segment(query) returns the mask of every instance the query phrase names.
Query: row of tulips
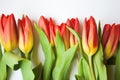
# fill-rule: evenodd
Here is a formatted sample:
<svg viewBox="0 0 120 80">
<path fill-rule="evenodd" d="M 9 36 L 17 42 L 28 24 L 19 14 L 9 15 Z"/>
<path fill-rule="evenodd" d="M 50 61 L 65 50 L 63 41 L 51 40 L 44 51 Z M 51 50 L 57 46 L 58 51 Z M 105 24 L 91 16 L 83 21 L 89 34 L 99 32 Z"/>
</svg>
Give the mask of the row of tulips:
<svg viewBox="0 0 120 80">
<path fill-rule="evenodd" d="M 7 16 L 6 17 L 3 13 L 0 18 L 0 40 L 1 44 L 7 52 L 10 51 L 11 51 L 18 47 L 18 43 L 19 44 L 19 48 L 25 55 L 27 59 L 28 52 L 29 53 L 33 46 L 33 29 L 32 29 L 33 27 L 31 22 L 29 18 L 27 17 L 29 16 L 24 17 L 24 15 L 22 19 L 18 19 L 18 27 L 17 27 L 15 19 L 13 14 Z"/>
<path fill-rule="evenodd" d="M 111 24 L 105 24 L 103 28 L 103 33 L 102 33 L 100 24 L 97 26 L 95 19 L 91 16 L 88 20 L 85 18 L 82 29 L 78 18 L 66 19 L 68 20 L 64 23 L 59 24 L 61 25 L 57 25 L 53 19 L 51 18 L 48 19 L 43 16 L 41 16 L 38 22 L 38 24 L 34 23 L 34 26 L 39 36 L 41 45 L 45 56 L 45 60 L 43 66 L 43 68 L 41 64 L 32 69 L 30 60 L 33 47 L 34 40 L 33 29 L 33 25 L 28 17 L 29 16 L 23 16 L 22 20 L 18 18 L 18 25 L 17 25 L 13 14 L 6 16 L 3 13 L 0 18 L 0 40 L 1 46 L 5 49 L 3 52 L 1 48 L 0 63 L 0 69 L 4 69 L 4 74 L 0 72 L 1 79 L 0 80 L 5 80 L 6 78 L 6 65 L 15 70 L 14 68 L 18 62 L 18 67 L 17 69 L 21 68 L 22 73 L 23 77 L 24 80 L 69 80 L 69 77 L 71 69 L 72 62 L 76 55 L 78 58 L 76 59 L 78 66 L 78 72 L 75 76 L 76 80 L 107 80 L 108 78 L 107 73 L 107 69 L 106 65 L 107 65 L 109 61 L 111 63 L 114 56 L 112 55 L 115 55 L 115 60 L 114 64 L 116 64 L 115 79 L 115 80 L 119 80 L 120 68 L 119 70 L 120 64 L 119 58 L 120 56 L 120 52 L 119 48 L 120 48 L 119 42 L 120 38 L 120 26 L 119 24 L 115 24 L 109 25 Z M 18 46 L 22 55 L 15 54 L 14 55 L 12 51 L 17 48 Z M 10 59 L 12 59 L 13 62 L 10 62 Z"/>
</svg>

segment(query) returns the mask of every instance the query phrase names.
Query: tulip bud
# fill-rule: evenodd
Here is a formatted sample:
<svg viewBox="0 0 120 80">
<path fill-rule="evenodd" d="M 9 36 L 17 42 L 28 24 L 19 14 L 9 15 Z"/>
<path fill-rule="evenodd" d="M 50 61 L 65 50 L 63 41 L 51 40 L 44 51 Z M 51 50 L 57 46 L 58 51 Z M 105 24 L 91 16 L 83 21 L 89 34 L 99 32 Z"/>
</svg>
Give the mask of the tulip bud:
<svg viewBox="0 0 120 80">
<path fill-rule="evenodd" d="M 48 38 L 48 40 L 50 36 L 49 35 L 49 21 L 45 18 L 43 17 L 45 16 L 41 16 L 38 23 L 39 27 L 43 30 Z"/>
<path fill-rule="evenodd" d="M 18 19 L 18 23 L 19 33 L 19 47 L 22 52 L 25 53 L 26 57 L 27 57 L 28 54 L 31 50 L 33 46 L 33 26 L 29 18 L 28 17 L 28 16 L 24 17 L 23 16 L 22 20 Z"/>
<path fill-rule="evenodd" d="M 50 42 L 53 47 L 55 44 L 55 35 L 56 37 L 55 32 L 56 28 L 54 22 L 52 18 L 51 17 L 49 23 L 50 35 Z"/>
<path fill-rule="evenodd" d="M 108 60 L 114 53 L 116 49 L 118 43 L 119 37 L 119 29 L 117 25 L 113 24 L 112 26 L 109 24 L 105 24 L 103 31 L 102 40 L 102 44 L 104 52 L 105 59 Z"/>
<path fill-rule="evenodd" d="M 84 52 L 88 55 L 92 55 L 95 54 L 98 48 L 98 41 L 97 28 L 96 23 L 93 17 L 91 16 L 87 22 L 87 19 L 85 18 L 83 26 L 82 37 L 82 44 Z"/>
<path fill-rule="evenodd" d="M 60 24 L 62 25 L 55 27 L 59 29 L 58 30 L 63 40 L 65 45 L 65 49 L 67 50 L 68 49 L 70 44 L 69 43 L 70 35 L 69 37 L 70 33 L 67 28 L 65 23 Z"/>
<path fill-rule="evenodd" d="M 78 18 L 74 19 L 73 17 L 70 21 L 69 18 L 66 23 L 67 23 L 67 25 L 73 29 L 74 31 L 75 29 L 75 33 L 76 31 L 79 35 L 80 33 L 80 24 Z M 71 32 L 70 35 L 70 47 L 71 47 L 77 43 L 77 39 L 75 37 Z"/>
<path fill-rule="evenodd" d="M 0 41 L 2 45 L 6 51 L 10 51 L 14 49 L 18 46 L 18 37 L 17 28 L 14 16 L 13 14 L 7 16 L 6 17 L 3 13 L 0 18 Z"/>
</svg>

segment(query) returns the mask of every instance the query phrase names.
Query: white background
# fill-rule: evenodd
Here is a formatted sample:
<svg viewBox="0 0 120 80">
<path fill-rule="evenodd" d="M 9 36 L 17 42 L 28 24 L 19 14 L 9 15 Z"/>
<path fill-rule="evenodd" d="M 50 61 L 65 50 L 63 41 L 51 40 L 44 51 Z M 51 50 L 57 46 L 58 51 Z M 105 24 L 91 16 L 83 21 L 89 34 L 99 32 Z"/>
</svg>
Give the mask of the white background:
<svg viewBox="0 0 120 80">
<path fill-rule="evenodd" d="M 56 23 L 59 24 L 62 22 L 66 22 L 67 18 L 78 17 L 81 23 L 83 23 L 84 18 L 92 15 L 97 20 L 95 21 L 101 20 L 102 26 L 102 28 L 105 23 L 111 23 L 109 24 L 116 23 L 120 23 L 120 0 L 58 0 L 60 1 L 56 0 L 1 0 L 0 3 L 0 13 L 1 15 L 3 13 L 7 15 L 8 14 L 14 13 L 16 20 L 22 17 L 22 14 L 28 15 L 30 18 L 32 20 L 37 22 L 40 16 L 43 15 L 48 18 L 51 17 L 54 19 L 55 19 Z M 44 60 L 44 57 L 42 53 L 39 52 L 41 52 L 41 48 L 37 49 L 36 49 L 34 54 L 33 57 L 37 59 L 32 61 L 36 62 L 34 63 L 36 64 L 40 63 L 39 62 Z M 17 72 L 12 72 L 12 74 L 8 80 L 22 80 L 19 69 Z M 74 80 L 74 73 L 77 73 L 77 69 L 75 68 L 74 68 L 71 73 L 72 73 L 72 79 L 70 80 Z M 37 58 L 37 56 L 38 55 L 41 57 Z M 36 48 L 39 46 L 35 46 Z M 35 41 L 38 42 L 40 41 Z"/>
</svg>

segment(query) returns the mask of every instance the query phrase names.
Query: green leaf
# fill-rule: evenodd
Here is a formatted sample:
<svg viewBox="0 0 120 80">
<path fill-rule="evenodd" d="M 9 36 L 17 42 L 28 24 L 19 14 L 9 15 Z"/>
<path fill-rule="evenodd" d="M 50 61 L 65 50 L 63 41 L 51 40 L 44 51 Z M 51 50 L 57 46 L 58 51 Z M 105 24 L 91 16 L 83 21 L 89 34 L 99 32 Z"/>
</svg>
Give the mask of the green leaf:
<svg viewBox="0 0 120 80">
<path fill-rule="evenodd" d="M 69 78 L 70 71 L 72 62 L 77 49 L 78 45 L 77 43 L 76 45 L 70 48 L 63 54 L 65 54 L 65 58 L 64 56 L 65 60 L 63 66 L 63 70 L 64 72 L 63 71 L 64 75 L 64 79 L 62 80 L 68 80 Z"/>
<path fill-rule="evenodd" d="M 6 80 L 7 71 L 6 70 L 6 64 L 4 64 L 3 59 L 0 59 L 0 80 Z M 1 53 L 0 52 L 0 54 L 1 54 Z"/>
<path fill-rule="evenodd" d="M 16 70 L 19 68 L 19 63 L 18 62 L 24 59 L 16 55 L 12 52 L 5 52 L 3 56 L 3 62 L 11 68 L 11 69 Z"/>
<path fill-rule="evenodd" d="M 20 66 L 23 77 L 23 80 L 34 80 L 34 76 L 35 77 L 33 72 L 32 69 L 31 61 L 30 61 L 26 59 L 25 59 L 21 61 L 20 62 Z"/>
<path fill-rule="evenodd" d="M 1 45 L 0 48 L 0 80 L 6 80 L 7 73 L 6 68 L 6 64 L 4 64 L 3 59 L 2 50 L 1 49 Z"/>
<path fill-rule="evenodd" d="M 41 63 L 33 69 L 34 75 L 35 75 L 35 79 L 33 80 L 41 80 L 42 72 L 42 64 Z"/>
<path fill-rule="evenodd" d="M 43 80 L 50 80 L 52 75 L 50 74 L 52 74 L 52 70 L 54 66 L 55 60 L 55 54 L 53 49 L 50 43 L 49 44 L 49 40 L 48 40 L 46 35 L 45 34 L 40 28 L 37 24 L 34 23 L 35 29 L 36 29 L 38 33 L 40 38 L 40 42 L 45 56 L 45 62 L 43 68 Z"/>
<path fill-rule="evenodd" d="M 102 34 L 101 28 L 101 24 L 99 20 L 98 25 L 98 32 L 99 42 L 101 42 Z"/>
<path fill-rule="evenodd" d="M 119 41 L 118 46 L 117 51 L 118 49 L 116 56 L 116 62 L 115 65 L 116 63 L 115 72 L 115 80 L 120 80 L 120 43 Z"/>
<path fill-rule="evenodd" d="M 86 80 L 84 78 L 79 76 L 80 75 L 75 75 L 75 79 L 78 80 Z"/>
<path fill-rule="evenodd" d="M 76 79 L 81 80 L 92 80 L 91 73 L 90 72 L 90 68 L 88 63 L 85 58 L 84 60 L 84 57 L 81 57 L 79 61 L 78 70 L 78 76 L 80 76 Z"/>
<path fill-rule="evenodd" d="M 93 70 L 95 70 L 95 74 L 96 78 L 97 78 L 99 78 L 95 80 L 107 80 L 107 74 L 106 67 L 104 63 L 104 59 L 103 54 L 102 45 L 100 43 L 97 53 L 93 56 L 93 60 L 94 68 L 97 68 Z M 98 72 L 98 73 L 97 74 L 97 72 Z M 97 76 L 98 76 L 99 77 L 97 77 Z"/>
<path fill-rule="evenodd" d="M 77 44 L 74 46 L 70 48 L 66 51 L 65 50 L 64 44 L 62 39 L 59 33 L 60 32 L 56 32 L 56 45 L 57 57 L 55 67 L 53 71 L 53 80 L 69 80 L 69 76 L 71 64 L 74 57 L 75 53 L 77 49 L 78 44 Z"/>
<path fill-rule="evenodd" d="M 63 54 L 65 51 L 65 46 L 63 41 L 58 31 L 56 31 L 56 40 L 55 44 L 57 45 L 55 45 L 57 53 L 57 57 L 58 56 L 64 55 Z"/>
</svg>

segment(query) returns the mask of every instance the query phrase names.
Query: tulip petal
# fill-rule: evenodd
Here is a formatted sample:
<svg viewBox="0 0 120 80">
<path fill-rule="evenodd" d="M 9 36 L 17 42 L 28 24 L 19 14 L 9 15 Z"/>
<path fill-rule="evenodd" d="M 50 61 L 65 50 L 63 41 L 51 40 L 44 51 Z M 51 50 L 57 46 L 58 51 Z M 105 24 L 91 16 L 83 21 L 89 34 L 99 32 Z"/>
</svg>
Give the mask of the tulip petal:
<svg viewBox="0 0 120 80">
<path fill-rule="evenodd" d="M 105 24 L 103 31 L 102 39 L 102 43 L 103 49 L 104 49 L 108 40 L 108 38 L 110 34 L 111 28 L 110 24 Z"/>
<path fill-rule="evenodd" d="M 82 37 L 82 43 L 83 49 L 86 54 L 89 54 L 90 52 L 90 50 L 88 44 L 88 39 L 89 27 L 87 24 L 87 18 L 85 18 L 83 26 Z"/>
<path fill-rule="evenodd" d="M 53 47 L 55 43 L 55 29 L 56 31 L 54 22 L 51 17 L 49 23 L 50 35 L 50 42 Z"/>
</svg>

